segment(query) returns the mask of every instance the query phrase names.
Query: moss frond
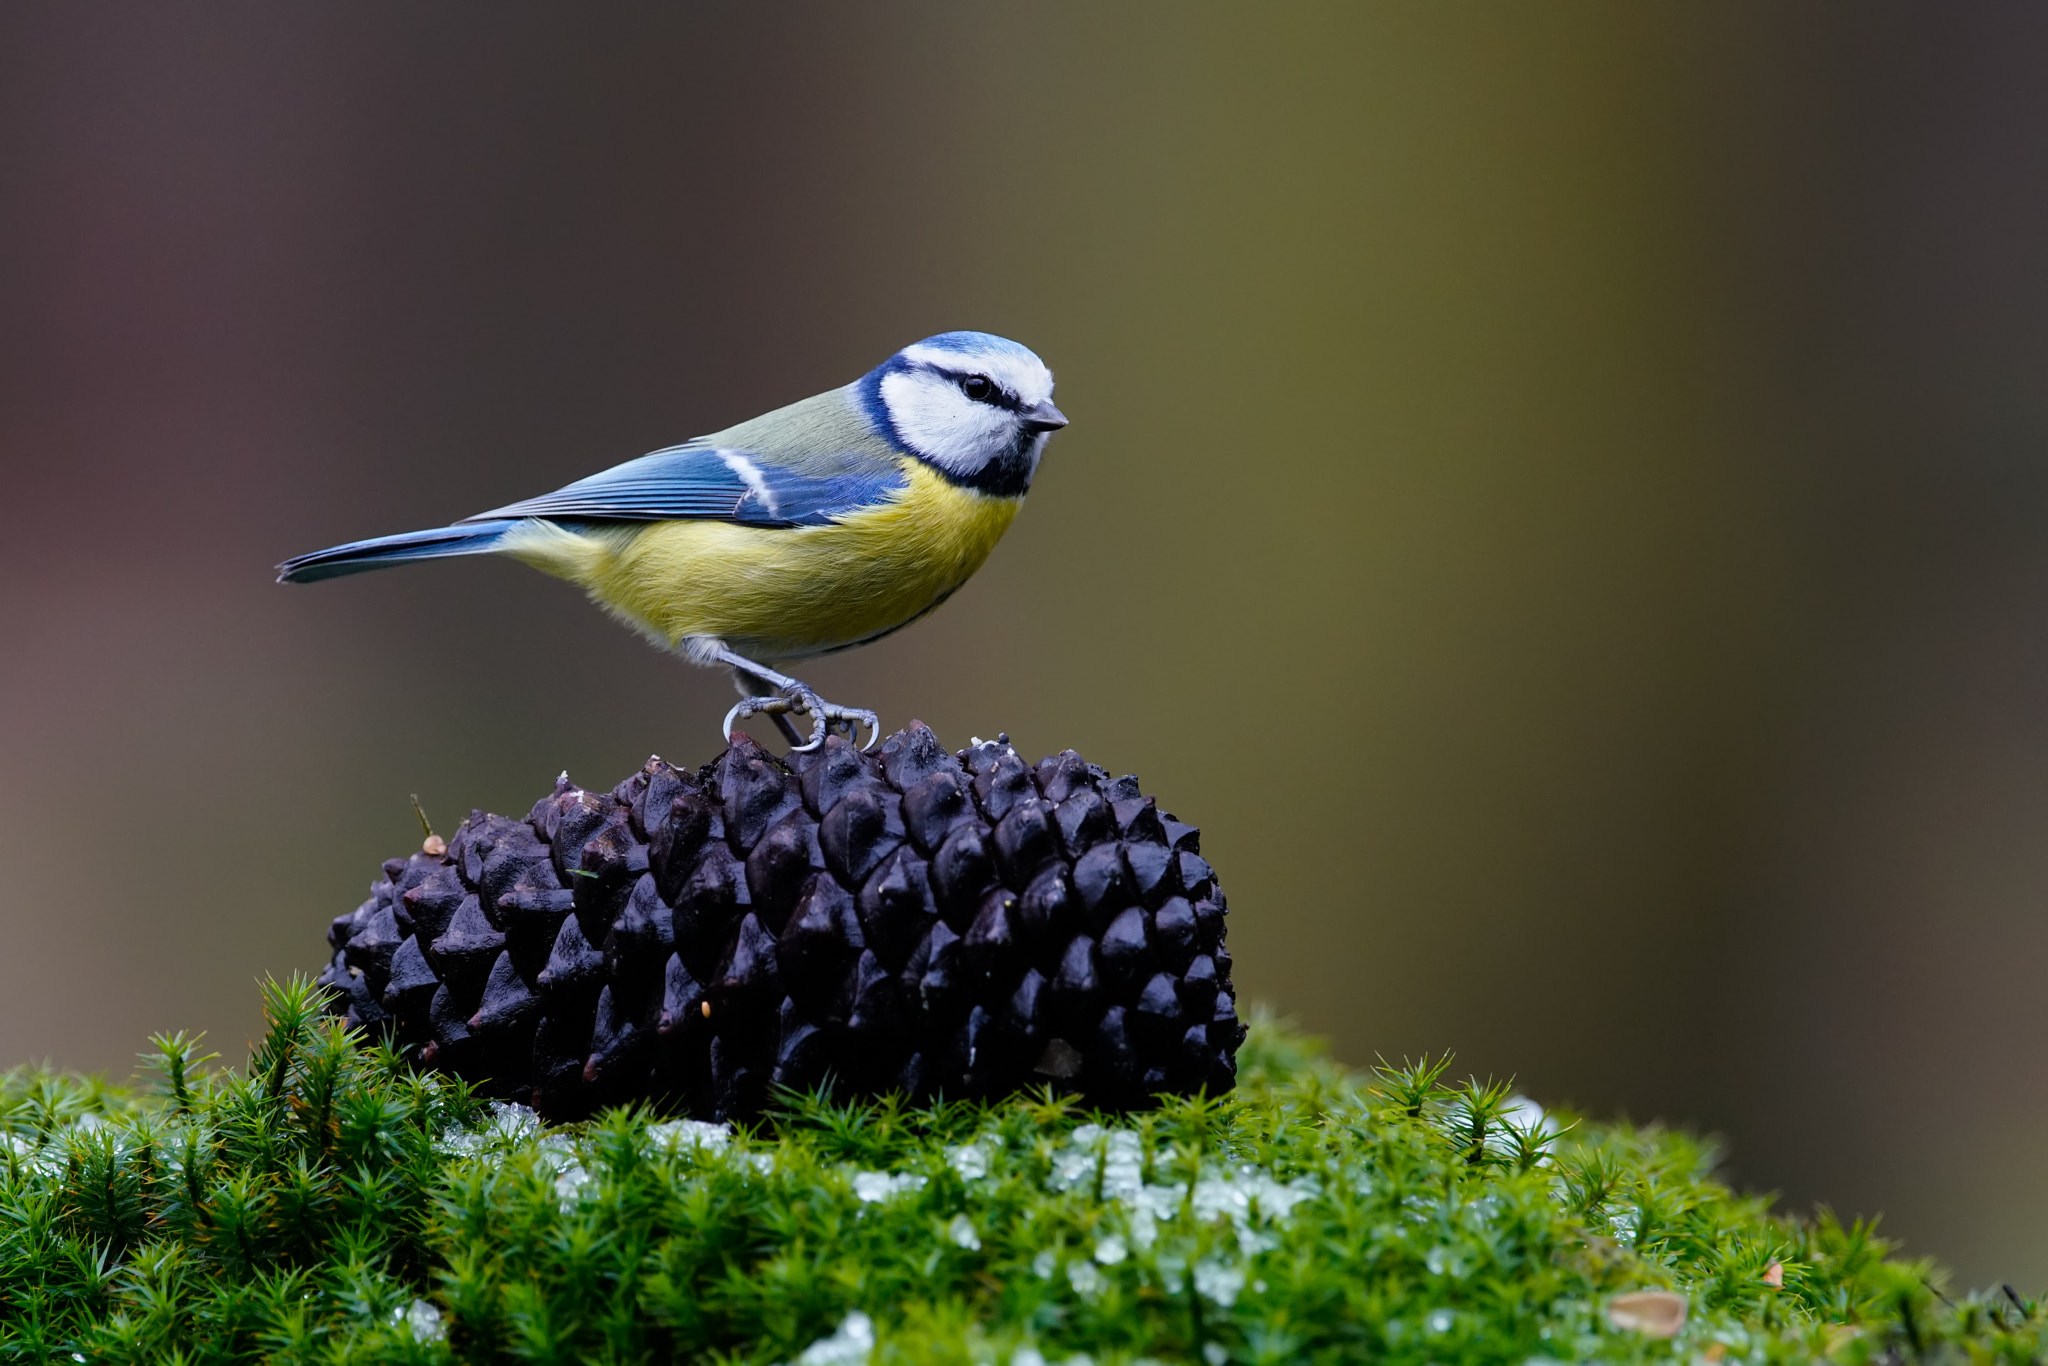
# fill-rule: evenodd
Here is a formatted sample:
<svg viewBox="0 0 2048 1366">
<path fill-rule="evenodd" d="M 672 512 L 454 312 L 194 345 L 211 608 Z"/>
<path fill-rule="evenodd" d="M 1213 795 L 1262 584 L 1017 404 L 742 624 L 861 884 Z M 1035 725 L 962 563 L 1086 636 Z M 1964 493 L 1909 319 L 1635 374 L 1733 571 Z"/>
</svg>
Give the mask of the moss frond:
<svg viewBox="0 0 2048 1366">
<path fill-rule="evenodd" d="M 1899 1258 L 1869 1224 L 1787 1217 L 1713 1179 L 1714 1149 L 1682 1133 L 1545 1115 L 1500 1082 L 1448 1082 L 1449 1058 L 1347 1073 L 1297 1030 L 1260 1018 L 1241 1055 L 1241 1085 L 1231 1096 L 1178 1098 L 1134 1116 L 1093 1115 L 1052 1094 L 925 1107 L 788 1092 L 761 1127 L 741 1132 L 625 1108 L 552 1131 L 518 1108 L 491 1104 L 323 1021 L 303 980 L 266 987 L 267 1032 L 243 1072 L 211 1071 L 196 1038 L 158 1036 L 147 1090 L 25 1068 L 0 1077 L 0 1360 L 207 1363 L 520 1361 L 886 1363 L 1190 1362 L 1891 1361 L 1927 1356 L 2027 1362 L 2043 1351 L 2040 1305 L 2015 1293 L 1946 1299 L 1933 1267 Z M 1675 1337 L 1651 1337 L 1606 1313 L 1614 1295 L 1674 1291 L 1689 1311 Z"/>
</svg>

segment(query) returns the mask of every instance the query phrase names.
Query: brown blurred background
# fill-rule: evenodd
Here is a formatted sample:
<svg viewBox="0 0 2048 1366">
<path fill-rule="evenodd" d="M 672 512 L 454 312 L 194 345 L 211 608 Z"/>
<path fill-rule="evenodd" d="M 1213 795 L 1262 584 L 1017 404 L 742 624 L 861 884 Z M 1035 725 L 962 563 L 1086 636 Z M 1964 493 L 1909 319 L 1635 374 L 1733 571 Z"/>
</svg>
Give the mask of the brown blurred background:
<svg viewBox="0 0 2048 1366">
<path fill-rule="evenodd" d="M 956 326 L 1013 334 L 1049 358 L 1071 417 L 1023 517 L 982 575 L 927 624 L 812 671 L 824 691 L 965 740 L 1006 728 L 1031 755 L 1069 745 L 1144 780 L 1204 832 L 1233 895 L 1233 941 L 1246 991 L 1328 1034 L 1349 1061 L 1439 1049 L 1551 1099 L 1726 1133 L 1737 1180 L 1868 1214 L 1975 1281 L 2048 1285 L 2048 532 L 2048 12 L 2018 5 L 1111 6 L 913 7 L 116 6 L 47 3 L 0 8 L 0 1057 L 126 1072 L 151 1029 L 204 1027 L 233 1056 L 257 1027 L 255 977 L 319 964 L 322 927 L 417 835 L 408 792 L 446 829 L 471 807 L 522 810 L 560 770 L 608 785 L 648 754 L 708 759 L 728 685 L 652 653 L 561 585 L 506 563 L 457 563 L 291 591 L 269 582 L 283 555 L 476 511 L 851 378 L 908 340 Z"/>
</svg>

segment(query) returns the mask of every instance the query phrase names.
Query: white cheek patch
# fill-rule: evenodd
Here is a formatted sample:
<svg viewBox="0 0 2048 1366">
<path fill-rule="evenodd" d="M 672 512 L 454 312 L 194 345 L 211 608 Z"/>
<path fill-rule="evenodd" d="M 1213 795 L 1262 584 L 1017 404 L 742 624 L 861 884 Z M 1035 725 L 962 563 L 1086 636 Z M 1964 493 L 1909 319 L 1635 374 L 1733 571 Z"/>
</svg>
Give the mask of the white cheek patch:
<svg viewBox="0 0 2048 1366">
<path fill-rule="evenodd" d="M 951 380 L 928 371 L 895 372 L 884 376 L 879 390 L 898 433 L 910 446 L 933 462 L 964 477 L 972 476 L 1009 449 L 1015 432 L 1014 419 L 1007 411 L 969 400 Z"/>
</svg>

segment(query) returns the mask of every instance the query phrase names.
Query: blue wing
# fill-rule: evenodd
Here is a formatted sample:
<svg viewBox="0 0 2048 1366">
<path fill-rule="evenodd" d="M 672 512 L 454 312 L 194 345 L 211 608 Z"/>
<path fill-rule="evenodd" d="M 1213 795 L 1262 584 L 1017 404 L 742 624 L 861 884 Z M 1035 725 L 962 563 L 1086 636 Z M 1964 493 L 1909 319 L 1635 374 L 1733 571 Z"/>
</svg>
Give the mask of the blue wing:
<svg viewBox="0 0 2048 1366">
<path fill-rule="evenodd" d="M 534 517 L 562 521 L 608 521 L 721 520 L 762 527 L 798 527 L 824 524 L 841 515 L 882 501 L 906 484 L 902 469 L 852 455 L 839 462 L 808 460 L 806 470 L 793 469 L 757 452 L 721 447 L 685 446 L 655 452 L 545 494 L 463 520 L 473 522 Z"/>
</svg>

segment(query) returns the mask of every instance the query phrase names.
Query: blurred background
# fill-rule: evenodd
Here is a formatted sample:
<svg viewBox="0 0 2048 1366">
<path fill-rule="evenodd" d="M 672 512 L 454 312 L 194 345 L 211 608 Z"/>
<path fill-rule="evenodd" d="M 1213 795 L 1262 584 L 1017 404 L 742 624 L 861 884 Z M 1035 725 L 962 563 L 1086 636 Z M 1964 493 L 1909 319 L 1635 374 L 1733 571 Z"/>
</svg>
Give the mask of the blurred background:
<svg viewBox="0 0 2048 1366">
<path fill-rule="evenodd" d="M 558 583 L 506 563 L 460 562 L 291 591 L 270 582 L 284 555 L 469 514 L 852 378 L 912 338 L 963 326 L 1015 335 L 1050 360 L 1069 415 L 1023 516 L 982 574 L 927 623 L 808 674 L 827 695 L 930 721 L 950 743 L 1007 729 L 1030 756 L 1073 745 L 1196 821 L 1233 897 L 1232 939 L 1244 992 L 1328 1035 L 1346 1061 L 1445 1050 L 1546 1100 L 1721 1132 L 1739 1182 L 1867 1215 L 1976 1282 L 2048 1283 L 2048 477 L 2048 12 L 2025 6 L 917 6 L 114 6 L 74 3 L 0 8 L 0 1058 L 128 1073 L 150 1030 L 201 1027 L 235 1060 L 259 1026 L 254 978 L 320 965 L 323 929 L 417 833 L 410 792 L 445 831 L 473 807 L 522 812 L 560 770 L 607 787 L 648 755 L 708 760 L 729 685 L 653 653 Z"/>
</svg>

